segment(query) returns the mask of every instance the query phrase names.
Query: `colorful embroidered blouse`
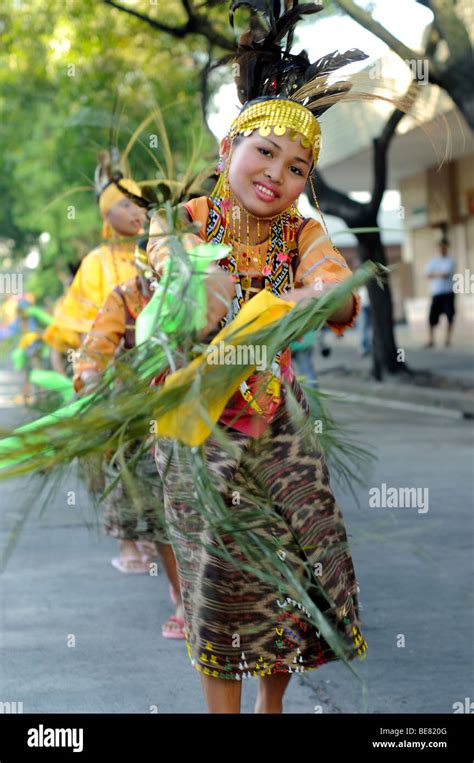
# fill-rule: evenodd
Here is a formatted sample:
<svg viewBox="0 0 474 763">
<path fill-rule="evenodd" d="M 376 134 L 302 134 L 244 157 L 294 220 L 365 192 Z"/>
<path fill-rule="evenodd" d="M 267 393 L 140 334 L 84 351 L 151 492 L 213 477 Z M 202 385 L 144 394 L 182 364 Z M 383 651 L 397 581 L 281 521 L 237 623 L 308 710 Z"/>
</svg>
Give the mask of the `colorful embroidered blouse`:
<svg viewBox="0 0 474 763">
<path fill-rule="evenodd" d="M 236 286 L 236 292 L 231 308 L 221 325 L 225 325 L 234 318 L 244 303 L 245 295 L 241 285 L 250 286 L 250 299 L 264 287 L 278 297 L 293 287 L 305 286 L 319 278 L 324 282 L 339 282 L 350 276 L 351 272 L 344 258 L 328 239 L 320 223 L 312 219 L 295 216 L 282 222 L 274 221 L 270 241 L 276 242 L 272 250 L 267 240 L 258 246 L 235 245 L 229 257 L 218 262 L 221 267 L 239 276 Z M 230 399 L 219 421 L 253 437 L 259 437 L 266 429 L 282 403 L 281 378 L 290 381 L 294 378 L 289 347 L 285 349 L 274 358 L 270 369 L 252 374 Z M 185 244 L 191 246 L 201 240 L 220 244 L 224 241 L 225 227 L 219 199 L 204 196 L 192 200 L 184 205 L 190 220 L 201 224 L 200 237 L 188 234 Z M 152 266 L 159 271 L 161 264 L 168 255 L 166 239 L 157 235 L 164 232 L 162 219 L 158 213 L 152 218 L 147 252 Z M 242 272 L 237 273 L 237 258 L 244 253 L 261 260 L 260 275 L 250 278 Z M 328 320 L 327 325 L 337 334 L 342 335 L 347 327 L 353 326 L 360 307 L 360 298 L 354 293 L 354 309 L 350 320 L 343 324 Z"/>
</svg>

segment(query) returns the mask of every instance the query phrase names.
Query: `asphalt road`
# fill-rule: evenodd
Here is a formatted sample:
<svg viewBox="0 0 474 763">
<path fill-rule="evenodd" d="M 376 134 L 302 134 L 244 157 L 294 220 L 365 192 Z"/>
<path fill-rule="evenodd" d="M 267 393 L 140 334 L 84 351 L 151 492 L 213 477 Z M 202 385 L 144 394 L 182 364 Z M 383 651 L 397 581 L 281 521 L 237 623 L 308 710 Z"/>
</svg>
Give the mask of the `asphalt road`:
<svg viewBox="0 0 474 763">
<path fill-rule="evenodd" d="M 472 585 L 473 565 L 473 423 L 355 404 L 337 413 L 365 441 L 376 447 L 379 459 L 365 488 L 358 488 L 359 507 L 351 496 L 335 489 L 346 523 L 361 593 L 363 634 L 369 645 L 366 662 L 354 665 L 358 678 L 341 663 L 332 663 L 310 673 L 293 677 L 286 696 L 286 713 L 360 713 L 367 707 L 370 713 L 452 713 L 454 703 L 473 697 L 473 644 L 474 628 Z M 0 702 L 22 703 L 23 712 L 205 713 L 198 673 L 190 667 L 184 642 L 163 640 L 160 626 L 172 611 L 164 571 L 156 577 L 122 575 L 109 564 L 117 543 L 103 535 L 86 492 L 74 468 L 54 482 L 44 485 L 38 477 L 0 483 L 0 615 L 1 619 Z M 418 504 L 407 507 L 371 507 L 369 491 L 385 484 L 387 488 L 420 488 Z M 0 373 L 0 426 L 7 428 L 17 422 L 20 414 L 9 402 L 17 380 L 4 371 Z M 256 694 L 256 680 L 244 682 L 243 712 L 252 712 Z M 76 505 L 67 503 L 71 491 L 75 493 Z M 368 707 L 363 702 L 363 685 L 367 689 Z"/>
</svg>

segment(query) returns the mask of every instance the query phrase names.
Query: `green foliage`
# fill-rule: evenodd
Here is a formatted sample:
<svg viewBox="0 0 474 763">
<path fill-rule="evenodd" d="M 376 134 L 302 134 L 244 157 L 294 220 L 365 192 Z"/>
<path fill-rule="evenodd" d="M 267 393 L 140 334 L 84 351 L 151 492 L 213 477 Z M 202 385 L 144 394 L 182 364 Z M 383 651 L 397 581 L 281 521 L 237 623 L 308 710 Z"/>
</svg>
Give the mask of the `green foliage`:
<svg viewBox="0 0 474 763">
<path fill-rule="evenodd" d="M 29 288 L 40 298 L 47 294 L 60 293 L 68 263 L 77 262 L 99 241 L 101 223 L 92 188 L 97 151 L 108 147 L 112 122 L 119 147 L 123 150 L 138 126 L 157 103 L 162 107 L 166 130 L 171 139 L 176 174 L 185 170 L 192 151 L 192 139 L 203 138 L 202 148 L 195 162 L 196 172 L 215 157 L 215 140 L 203 125 L 198 94 L 200 68 L 204 62 L 205 41 L 199 38 L 174 39 L 125 14 L 94 0 L 51 0 L 46 4 L 40 0 L 19 3 L 15 0 L 4 0 L 0 17 L 0 35 L 3 52 L 0 65 L 0 192 L 3 202 L 0 208 L 0 238 L 14 240 L 13 257 L 22 258 L 44 230 L 50 234 L 50 243 L 42 251 L 41 265 L 29 280 Z M 160 145 L 152 145 L 157 128 L 150 121 L 129 156 L 132 173 L 137 180 L 154 178 L 156 169 L 152 154 L 160 161 L 163 153 Z M 116 101 L 119 107 L 112 120 Z"/>
</svg>

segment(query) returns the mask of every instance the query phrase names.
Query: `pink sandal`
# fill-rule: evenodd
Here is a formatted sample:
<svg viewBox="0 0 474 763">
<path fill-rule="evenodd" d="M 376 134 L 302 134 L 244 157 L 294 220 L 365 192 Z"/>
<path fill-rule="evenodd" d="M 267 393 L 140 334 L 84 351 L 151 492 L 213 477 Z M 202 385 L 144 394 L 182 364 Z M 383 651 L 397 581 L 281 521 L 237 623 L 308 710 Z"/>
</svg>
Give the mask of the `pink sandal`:
<svg viewBox="0 0 474 763">
<path fill-rule="evenodd" d="M 171 615 L 168 619 L 166 623 L 162 627 L 162 634 L 164 638 L 173 639 L 185 639 L 186 635 L 184 630 L 185 624 L 183 618 L 177 615 Z M 179 630 L 169 627 L 169 623 L 176 623 L 180 626 Z"/>
</svg>

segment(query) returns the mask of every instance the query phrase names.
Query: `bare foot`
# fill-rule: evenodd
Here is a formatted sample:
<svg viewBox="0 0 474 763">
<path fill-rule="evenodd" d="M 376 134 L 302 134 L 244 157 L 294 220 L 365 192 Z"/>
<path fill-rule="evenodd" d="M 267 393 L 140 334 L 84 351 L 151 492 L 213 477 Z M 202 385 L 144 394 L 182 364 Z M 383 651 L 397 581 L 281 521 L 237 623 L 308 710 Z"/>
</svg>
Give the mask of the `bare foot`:
<svg viewBox="0 0 474 763">
<path fill-rule="evenodd" d="M 146 541 L 138 542 L 137 540 L 136 545 L 142 556 L 146 556 L 148 561 L 156 560 L 158 557 L 158 550 L 156 545 L 154 542 Z"/>
<path fill-rule="evenodd" d="M 126 540 L 122 540 L 119 542 L 120 554 L 120 560 L 124 569 L 131 571 L 149 572 L 149 561 L 143 559 L 143 553 L 135 541 Z"/>
</svg>

